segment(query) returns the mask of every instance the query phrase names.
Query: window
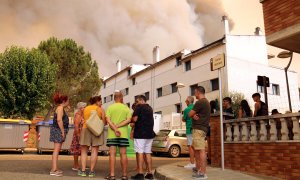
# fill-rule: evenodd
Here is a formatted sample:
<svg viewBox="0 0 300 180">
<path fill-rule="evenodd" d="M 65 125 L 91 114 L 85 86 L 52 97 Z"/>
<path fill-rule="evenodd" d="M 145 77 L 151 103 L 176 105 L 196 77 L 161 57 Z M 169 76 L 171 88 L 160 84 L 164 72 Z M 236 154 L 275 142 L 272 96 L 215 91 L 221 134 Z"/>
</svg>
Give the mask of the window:
<svg viewBox="0 0 300 180">
<path fill-rule="evenodd" d="M 198 87 L 198 84 L 193 84 L 195 85 L 191 85 L 190 88 L 190 95 L 193 96 L 194 96 L 195 89 Z"/>
<path fill-rule="evenodd" d="M 177 113 L 181 113 L 181 109 L 180 104 L 175 104 L 176 110 Z"/>
<path fill-rule="evenodd" d="M 149 100 L 150 94 L 151 93 L 147 92 L 144 94 L 146 98 L 146 100 Z"/>
<path fill-rule="evenodd" d="M 126 105 L 130 108 L 131 108 L 130 105 L 130 103 L 126 103 Z"/>
<path fill-rule="evenodd" d="M 113 99 L 113 94 L 111 94 L 110 97 L 110 101 L 114 100 Z"/>
<path fill-rule="evenodd" d="M 211 86 L 212 91 L 219 90 L 219 79 L 218 78 L 210 80 Z"/>
<path fill-rule="evenodd" d="M 162 95 L 162 88 L 158 88 L 157 91 L 157 97 L 161 97 Z"/>
<path fill-rule="evenodd" d="M 125 94 L 128 95 L 129 93 L 129 88 L 126 88 L 125 90 Z"/>
<path fill-rule="evenodd" d="M 106 97 L 104 97 L 104 103 L 106 103 Z"/>
<path fill-rule="evenodd" d="M 154 113 L 156 114 L 160 114 L 161 116 L 162 112 L 163 111 L 158 111 Z"/>
<path fill-rule="evenodd" d="M 257 92 L 260 93 L 264 93 L 264 87 L 257 84 Z"/>
<path fill-rule="evenodd" d="M 171 91 L 172 93 L 176 93 L 178 89 L 177 90 L 176 84 L 177 86 L 177 83 L 173 83 L 172 85 L 171 83 Z"/>
<path fill-rule="evenodd" d="M 181 64 L 181 56 L 180 56 L 176 58 L 176 67 L 180 66 Z"/>
<path fill-rule="evenodd" d="M 136 85 L 136 78 L 133 78 L 132 81 L 132 85 Z"/>
<path fill-rule="evenodd" d="M 278 84 L 272 84 L 272 94 L 275 95 L 280 95 L 280 91 L 279 86 Z"/>
<path fill-rule="evenodd" d="M 187 71 L 191 70 L 191 60 L 187 61 L 185 63 L 185 71 Z"/>
<path fill-rule="evenodd" d="M 106 87 L 106 82 L 104 82 L 103 84 L 104 90 Z"/>
</svg>

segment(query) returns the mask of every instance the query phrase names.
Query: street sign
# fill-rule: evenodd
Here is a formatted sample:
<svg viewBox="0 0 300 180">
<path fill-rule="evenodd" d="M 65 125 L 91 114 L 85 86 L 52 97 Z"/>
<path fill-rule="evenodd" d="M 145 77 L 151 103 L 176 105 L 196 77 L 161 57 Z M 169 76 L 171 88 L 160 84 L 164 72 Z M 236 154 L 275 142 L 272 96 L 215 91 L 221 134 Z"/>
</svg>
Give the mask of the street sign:
<svg viewBox="0 0 300 180">
<path fill-rule="evenodd" d="M 225 67 L 225 54 L 223 53 L 224 54 L 219 54 L 216 56 L 210 59 L 212 60 L 210 60 L 211 66 L 211 71 L 214 71 L 223 67 Z"/>
</svg>

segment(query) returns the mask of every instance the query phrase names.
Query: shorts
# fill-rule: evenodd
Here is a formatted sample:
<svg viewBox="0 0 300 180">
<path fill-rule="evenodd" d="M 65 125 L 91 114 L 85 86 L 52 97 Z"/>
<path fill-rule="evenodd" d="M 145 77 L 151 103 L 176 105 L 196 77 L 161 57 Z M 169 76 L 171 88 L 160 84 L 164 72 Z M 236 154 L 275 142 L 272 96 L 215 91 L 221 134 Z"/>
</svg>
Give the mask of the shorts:
<svg viewBox="0 0 300 180">
<path fill-rule="evenodd" d="M 62 138 L 62 136 L 60 128 L 55 127 L 51 126 L 50 129 L 50 142 L 58 143 L 62 143 L 66 140 Z M 65 137 L 67 137 L 68 129 L 64 129 L 65 135 Z"/>
<path fill-rule="evenodd" d="M 86 128 L 82 128 L 80 135 L 80 139 L 79 144 L 83 146 L 99 146 L 104 144 L 104 136 L 103 132 L 100 136 L 96 136 L 90 131 Z"/>
<path fill-rule="evenodd" d="M 186 134 L 187 140 L 187 145 L 190 146 L 192 145 L 192 139 L 193 141 L 192 134 Z"/>
<path fill-rule="evenodd" d="M 134 139 L 134 149 L 136 153 L 144 153 L 151 154 L 152 152 L 152 145 L 153 139 Z"/>
<path fill-rule="evenodd" d="M 193 141 L 192 145 L 195 150 L 205 150 L 205 144 L 206 144 L 205 142 L 206 132 L 203 131 L 198 129 L 193 129 L 192 135 Z"/>
<path fill-rule="evenodd" d="M 129 147 L 129 140 L 126 138 L 110 138 L 112 139 L 107 139 L 107 144 L 105 144 L 109 147 L 111 146 L 122 147 Z"/>
</svg>

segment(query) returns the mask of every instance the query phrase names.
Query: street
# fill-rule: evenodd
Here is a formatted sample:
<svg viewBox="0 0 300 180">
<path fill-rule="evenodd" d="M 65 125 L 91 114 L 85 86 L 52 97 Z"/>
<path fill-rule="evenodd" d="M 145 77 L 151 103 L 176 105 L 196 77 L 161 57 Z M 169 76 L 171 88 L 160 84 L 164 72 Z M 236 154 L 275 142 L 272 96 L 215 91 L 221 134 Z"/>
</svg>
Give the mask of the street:
<svg viewBox="0 0 300 180">
<path fill-rule="evenodd" d="M 59 178 L 48 175 L 51 167 L 51 154 L 44 155 L 20 154 L 6 154 L 0 153 L 0 172 L 1 174 L 0 179 L 10 180 L 11 179 L 25 179 L 38 180 L 42 179 L 45 180 Z M 84 177 L 78 177 L 76 172 L 72 170 L 73 157 L 69 155 L 59 155 L 59 165 L 60 169 L 64 171 L 64 175 L 61 179 L 81 179 Z M 109 170 L 108 156 L 99 156 L 97 165 L 96 170 L 96 179 L 102 179 L 108 174 Z M 171 158 L 165 156 L 161 157 L 153 157 L 153 170 L 159 166 L 177 162 L 180 161 L 188 161 L 188 157 L 175 158 Z M 128 161 L 129 162 L 128 169 L 128 176 L 134 175 L 136 172 L 134 171 L 135 167 L 135 158 L 129 158 Z M 117 158 L 116 176 L 117 178 L 121 177 L 121 168 L 119 162 L 119 158 Z"/>
</svg>

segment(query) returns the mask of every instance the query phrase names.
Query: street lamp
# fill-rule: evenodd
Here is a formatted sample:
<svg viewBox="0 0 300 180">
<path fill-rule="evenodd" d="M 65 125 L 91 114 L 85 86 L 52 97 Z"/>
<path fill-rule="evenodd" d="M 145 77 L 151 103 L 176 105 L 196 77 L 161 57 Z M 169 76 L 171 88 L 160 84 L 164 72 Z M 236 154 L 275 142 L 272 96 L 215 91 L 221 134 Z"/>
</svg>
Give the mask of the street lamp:
<svg viewBox="0 0 300 180">
<path fill-rule="evenodd" d="M 289 62 L 285 68 L 284 68 L 286 80 L 287 90 L 288 96 L 289 108 L 290 112 L 292 112 L 292 108 L 291 104 L 290 93 L 289 87 L 288 76 L 287 71 L 288 73 L 288 68 L 290 67 L 292 60 L 293 56 L 293 52 L 289 51 L 284 51 L 280 52 L 277 56 L 279 58 L 290 58 Z"/>
<path fill-rule="evenodd" d="M 181 119 L 182 115 L 181 116 L 182 109 L 181 94 L 180 95 L 179 89 L 184 87 L 186 86 L 182 83 L 177 83 L 176 87 L 177 89 L 178 95 L 179 93 L 180 102 L 179 107 L 180 105 L 180 129 L 182 129 L 182 119 L 181 121 L 182 117 Z"/>
</svg>

